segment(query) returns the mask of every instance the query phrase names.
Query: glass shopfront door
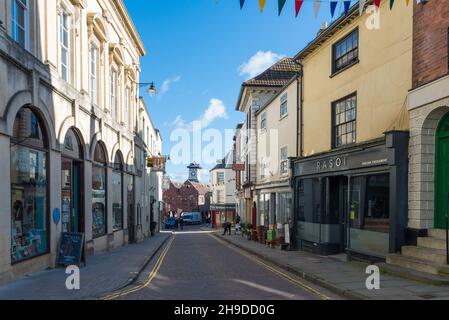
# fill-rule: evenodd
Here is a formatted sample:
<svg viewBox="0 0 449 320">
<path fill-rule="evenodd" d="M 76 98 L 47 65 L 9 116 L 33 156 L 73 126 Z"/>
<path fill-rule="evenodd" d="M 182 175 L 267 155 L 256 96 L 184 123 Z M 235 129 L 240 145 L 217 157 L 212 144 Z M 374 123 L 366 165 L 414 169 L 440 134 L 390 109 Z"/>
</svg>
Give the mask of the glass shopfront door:
<svg viewBox="0 0 449 320">
<path fill-rule="evenodd" d="M 84 218 L 82 213 L 81 196 L 81 181 L 82 165 L 81 163 L 67 158 L 62 158 L 62 203 L 61 207 L 62 219 L 62 232 L 75 232 L 84 233 Z"/>
</svg>

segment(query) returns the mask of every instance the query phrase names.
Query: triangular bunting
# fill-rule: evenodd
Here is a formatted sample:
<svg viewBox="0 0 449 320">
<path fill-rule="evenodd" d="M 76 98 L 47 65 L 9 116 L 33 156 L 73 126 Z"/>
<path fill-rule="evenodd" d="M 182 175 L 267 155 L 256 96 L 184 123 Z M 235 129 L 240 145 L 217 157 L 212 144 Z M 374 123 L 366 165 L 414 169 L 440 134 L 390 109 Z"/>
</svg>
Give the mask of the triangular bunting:
<svg viewBox="0 0 449 320">
<path fill-rule="evenodd" d="M 266 1 L 267 0 L 259 0 L 260 11 L 263 12 L 264 10 L 265 5 Z"/>
<path fill-rule="evenodd" d="M 394 5 L 394 1 L 396 0 L 390 0 L 390 9 L 391 11 Z"/>
<path fill-rule="evenodd" d="M 359 14 L 360 16 L 363 15 L 364 9 L 366 2 L 366 0 L 359 0 Z"/>
<path fill-rule="evenodd" d="M 295 10 L 296 16 L 295 14 L 296 18 L 298 15 L 304 0 L 295 0 Z"/>
<path fill-rule="evenodd" d="M 331 15 L 333 18 L 335 13 L 336 7 L 338 2 L 336 1 L 331 1 L 330 4 Z"/>
<path fill-rule="evenodd" d="M 317 18 L 320 8 L 321 4 L 321 0 L 314 0 L 314 8 L 315 18 Z"/>
<path fill-rule="evenodd" d="M 286 0 L 278 0 L 278 15 L 280 16 L 281 13 L 284 6 L 286 2 Z"/>
<path fill-rule="evenodd" d="M 345 15 L 348 15 L 350 7 L 351 1 L 346 0 L 345 2 L 344 0 L 344 9 Z"/>
<path fill-rule="evenodd" d="M 410 2 L 410 0 L 406 0 L 406 6 L 408 6 Z"/>
<path fill-rule="evenodd" d="M 379 8 L 381 4 L 381 0 L 374 0 L 374 1 L 376 8 Z"/>
<path fill-rule="evenodd" d="M 240 0 L 240 9 L 242 9 L 244 5 L 245 1 L 246 0 Z"/>
</svg>

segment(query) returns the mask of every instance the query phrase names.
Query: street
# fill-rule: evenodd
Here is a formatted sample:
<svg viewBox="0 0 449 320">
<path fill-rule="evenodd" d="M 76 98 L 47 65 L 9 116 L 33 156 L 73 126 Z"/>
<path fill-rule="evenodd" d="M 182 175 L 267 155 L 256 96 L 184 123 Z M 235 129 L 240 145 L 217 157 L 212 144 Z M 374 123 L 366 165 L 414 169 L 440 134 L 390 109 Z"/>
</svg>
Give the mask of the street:
<svg viewBox="0 0 449 320">
<path fill-rule="evenodd" d="M 210 232 L 200 231 L 198 227 L 188 226 L 182 231 L 176 231 L 171 238 L 140 276 L 137 283 L 120 291 L 112 293 L 101 298 L 108 300 L 113 299 L 150 300 L 264 300 L 270 299 L 307 300 L 342 299 L 337 296 L 304 280 L 259 260 L 259 259 L 229 245 L 213 236 Z"/>
</svg>

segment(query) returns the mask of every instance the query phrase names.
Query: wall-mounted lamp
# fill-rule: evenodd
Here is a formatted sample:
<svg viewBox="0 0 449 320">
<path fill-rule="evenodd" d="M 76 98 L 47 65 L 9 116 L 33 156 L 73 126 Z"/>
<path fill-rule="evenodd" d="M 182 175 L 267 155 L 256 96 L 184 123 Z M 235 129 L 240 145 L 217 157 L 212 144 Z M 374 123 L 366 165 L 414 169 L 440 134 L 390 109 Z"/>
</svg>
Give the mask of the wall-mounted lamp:
<svg viewBox="0 0 449 320">
<path fill-rule="evenodd" d="M 155 96 L 158 92 L 158 91 L 155 86 L 154 82 L 150 82 L 152 83 L 138 83 L 139 87 L 148 87 L 147 91 L 146 91 L 151 97 Z"/>
</svg>

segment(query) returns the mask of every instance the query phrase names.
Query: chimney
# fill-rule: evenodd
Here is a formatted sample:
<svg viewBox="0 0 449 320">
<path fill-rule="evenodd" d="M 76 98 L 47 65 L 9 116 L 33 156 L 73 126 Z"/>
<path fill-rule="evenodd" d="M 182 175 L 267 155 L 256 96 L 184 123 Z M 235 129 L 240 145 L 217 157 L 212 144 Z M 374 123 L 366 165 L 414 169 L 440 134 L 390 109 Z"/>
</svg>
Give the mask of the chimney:
<svg viewBox="0 0 449 320">
<path fill-rule="evenodd" d="M 322 27 L 320 29 L 317 34 L 317 36 L 321 35 L 323 31 L 324 32 L 328 27 L 328 25 L 327 21 L 323 21 Z"/>
</svg>

